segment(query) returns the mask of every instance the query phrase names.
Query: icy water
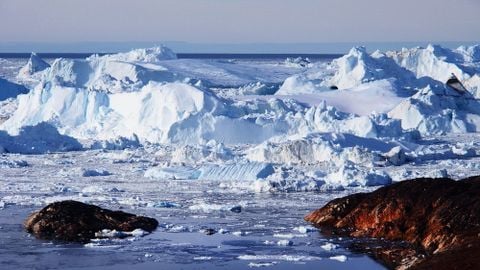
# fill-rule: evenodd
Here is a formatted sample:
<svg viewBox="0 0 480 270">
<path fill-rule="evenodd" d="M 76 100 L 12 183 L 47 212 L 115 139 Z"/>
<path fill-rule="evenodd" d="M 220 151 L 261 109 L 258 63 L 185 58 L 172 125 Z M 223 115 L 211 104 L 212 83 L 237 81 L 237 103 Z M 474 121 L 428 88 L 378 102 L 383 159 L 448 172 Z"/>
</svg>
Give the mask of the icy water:
<svg viewBox="0 0 480 270">
<path fill-rule="evenodd" d="M 364 255 L 354 254 L 345 248 L 351 240 L 339 238 L 327 238 L 303 220 L 303 216 L 334 198 L 362 190 L 321 193 L 310 192 L 302 193 L 255 193 L 223 187 L 219 181 L 163 181 L 144 178 L 142 168 L 154 165 L 155 159 L 146 152 L 135 150 L 135 154 L 124 160 L 117 160 L 113 157 L 122 156 L 122 151 L 92 151 L 42 155 L 7 155 L 2 157 L 3 164 L 21 161 L 28 163 L 11 168 L 3 166 L 0 172 L 0 196 L 2 203 L 0 210 L 0 269 L 133 269 L 156 269 L 160 268 L 175 269 L 243 269 L 260 266 L 276 269 L 383 269 L 380 265 Z M 55 243 L 35 239 L 23 230 L 22 222 L 29 214 L 50 202 L 65 199 L 72 199 L 97 204 L 101 206 L 155 217 L 161 224 L 156 231 L 147 236 L 117 240 L 96 240 L 88 245 Z M 84 178 L 78 168 L 93 168 L 105 170 L 111 175 Z M 205 228 L 217 231 L 214 235 L 205 235 Z M 235 207 L 241 207 L 240 213 L 229 211 Z"/>
</svg>

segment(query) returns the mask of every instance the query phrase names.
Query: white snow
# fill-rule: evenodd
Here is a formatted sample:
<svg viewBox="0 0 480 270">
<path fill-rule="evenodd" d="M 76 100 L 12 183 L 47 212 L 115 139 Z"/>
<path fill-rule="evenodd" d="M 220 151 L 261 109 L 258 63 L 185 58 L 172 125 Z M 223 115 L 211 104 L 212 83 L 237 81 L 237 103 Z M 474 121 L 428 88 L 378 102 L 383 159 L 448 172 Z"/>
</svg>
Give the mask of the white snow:
<svg viewBox="0 0 480 270">
<path fill-rule="evenodd" d="M 307 237 L 308 235 L 303 233 L 301 234 L 297 234 L 287 233 L 289 234 L 282 233 L 284 234 L 280 233 L 276 233 L 278 234 L 274 234 L 273 237 L 277 238 L 281 238 L 290 239 L 298 237 Z"/>
</svg>

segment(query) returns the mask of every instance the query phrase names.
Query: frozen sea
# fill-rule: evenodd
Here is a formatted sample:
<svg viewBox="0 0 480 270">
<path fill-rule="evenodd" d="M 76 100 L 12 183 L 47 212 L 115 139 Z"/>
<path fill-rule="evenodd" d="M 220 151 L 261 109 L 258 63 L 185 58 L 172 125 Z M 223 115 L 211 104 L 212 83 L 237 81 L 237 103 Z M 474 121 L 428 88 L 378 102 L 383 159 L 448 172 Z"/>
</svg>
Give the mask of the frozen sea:
<svg viewBox="0 0 480 270">
<path fill-rule="evenodd" d="M 0 269 L 250 269 L 255 268 L 278 269 L 383 269 L 383 267 L 365 255 L 352 253 L 347 247 L 351 239 L 327 237 L 304 221 L 303 216 L 332 199 L 356 192 L 368 191 L 373 188 L 352 188 L 341 191 L 309 192 L 279 192 L 255 193 L 249 190 L 224 187 L 218 181 L 192 180 L 158 180 L 144 177 L 145 169 L 159 163 L 154 153 L 157 149 L 139 148 L 132 150 L 94 150 L 36 155 L 3 154 L 0 158 Z M 65 199 L 73 199 L 95 204 L 112 209 L 119 209 L 156 218 L 161 223 L 157 231 L 143 237 L 134 237 L 122 239 L 96 240 L 87 245 L 71 244 L 37 240 L 23 230 L 22 222 L 32 212 L 51 202 Z M 224 61 L 239 61 L 252 66 L 266 69 L 270 65 L 284 62 L 286 57 L 295 57 L 299 55 L 180 55 L 179 58 L 207 59 L 216 63 Z M 20 67 L 26 63 L 28 55 L 0 55 L 0 77 L 14 81 Z M 277 70 L 269 76 L 272 84 L 279 84 L 289 76 L 299 71 L 294 69 Z M 308 55 L 312 61 L 328 61 L 335 57 L 330 55 Z M 204 230 L 215 230 L 215 234 L 207 235 Z M 99 176 L 92 176 L 88 170 L 99 172 Z M 82 55 L 63 55 L 63 57 L 86 57 Z M 48 61 L 53 61 L 47 56 L 42 56 Z"/>
</svg>

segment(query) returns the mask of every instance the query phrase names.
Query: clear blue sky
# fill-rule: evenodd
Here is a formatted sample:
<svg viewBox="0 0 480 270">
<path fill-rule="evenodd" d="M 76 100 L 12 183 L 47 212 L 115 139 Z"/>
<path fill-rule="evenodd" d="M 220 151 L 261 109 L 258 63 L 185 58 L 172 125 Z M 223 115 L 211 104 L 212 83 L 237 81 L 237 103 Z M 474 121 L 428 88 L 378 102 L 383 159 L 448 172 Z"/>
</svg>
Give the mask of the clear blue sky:
<svg viewBox="0 0 480 270">
<path fill-rule="evenodd" d="M 444 41 L 462 42 L 467 41 L 476 42 L 480 40 L 480 0 L 263 0 L 68 0 L 0 0 L 0 43 L 76 43 L 89 42 L 104 43 L 179 42 L 214 44 L 283 43 L 323 43 L 408 42 L 425 41 L 434 43 Z"/>
</svg>

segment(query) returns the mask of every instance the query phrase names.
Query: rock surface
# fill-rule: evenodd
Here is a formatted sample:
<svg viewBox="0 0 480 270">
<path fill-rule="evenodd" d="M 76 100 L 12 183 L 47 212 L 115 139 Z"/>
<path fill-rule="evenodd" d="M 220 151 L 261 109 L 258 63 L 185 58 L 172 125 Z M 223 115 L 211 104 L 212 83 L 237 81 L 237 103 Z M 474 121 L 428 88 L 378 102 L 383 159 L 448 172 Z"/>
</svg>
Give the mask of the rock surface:
<svg viewBox="0 0 480 270">
<path fill-rule="evenodd" d="M 458 269 L 480 269 L 480 177 L 473 177 L 459 181 L 448 179 L 431 179 L 425 178 L 405 181 L 381 188 L 371 193 L 360 193 L 333 200 L 323 207 L 307 215 L 304 219 L 334 234 L 345 235 L 353 237 L 385 239 L 390 241 L 376 241 L 377 248 L 368 247 L 368 244 L 356 244 L 358 250 L 370 253 L 390 268 L 431 269 Z M 378 242 L 383 242 L 378 249 Z"/>
<path fill-rule="evenodd" d="M 136 229 L 141 229 L 150 232 L 156 229 L 158 225 L 157 220 L 120 211 L 113 211 L 76 201 L 62 201 L 50 204 L 41 210 L 30 215 L 25 221 L 24 226 L 28 232 L 41 239 L 77 242 L 88 242 L 95 237 L 95 233 L 105 229 L 121 231 L 132 231 Z"/>
</svg>

